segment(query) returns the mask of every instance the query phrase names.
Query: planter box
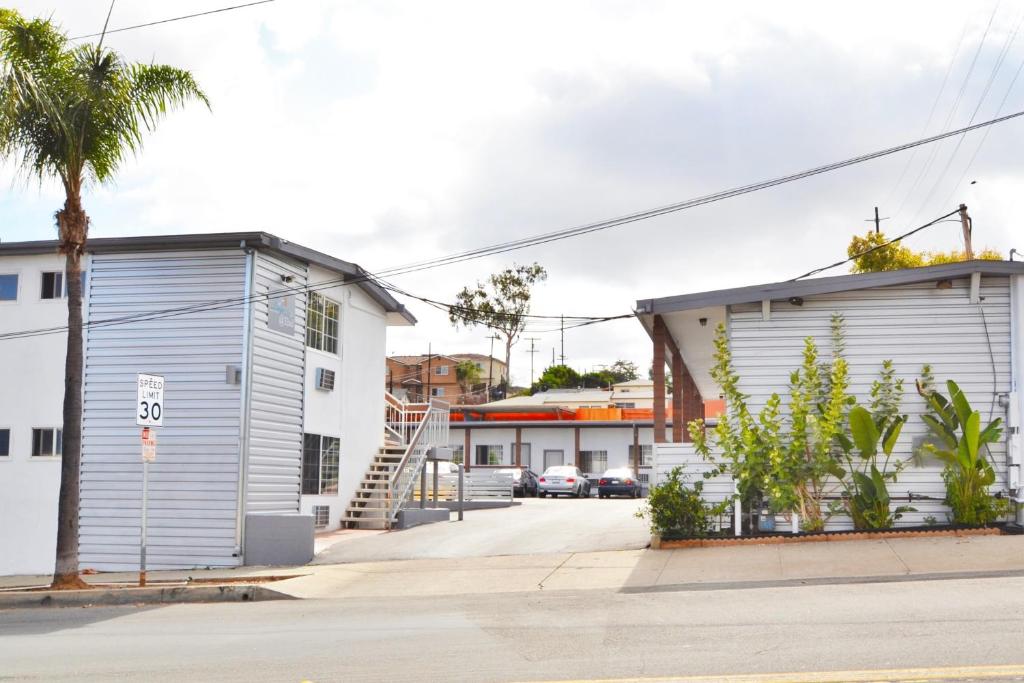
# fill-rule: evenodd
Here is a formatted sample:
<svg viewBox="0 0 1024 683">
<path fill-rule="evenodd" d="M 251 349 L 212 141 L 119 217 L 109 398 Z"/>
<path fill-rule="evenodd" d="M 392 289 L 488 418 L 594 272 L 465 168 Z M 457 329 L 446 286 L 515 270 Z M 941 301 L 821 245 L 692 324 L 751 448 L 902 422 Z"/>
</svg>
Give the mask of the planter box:
<svg viewBox="0 0 1024 683">
<path fill-rule="evenodd" d="M 652 537 L 651 549 L 666 549 L 795 543 L 813 543 L 874 540 L 897 538 L 999 535 L 1004 533 L 1001 527 L 972 527 L 924 529 L 919 528 L 870 531 L 852 531 L 820 532 L 739 537 L 731 537 L 696 539 L 666 539 L 658 537 Z"/>
</svg>

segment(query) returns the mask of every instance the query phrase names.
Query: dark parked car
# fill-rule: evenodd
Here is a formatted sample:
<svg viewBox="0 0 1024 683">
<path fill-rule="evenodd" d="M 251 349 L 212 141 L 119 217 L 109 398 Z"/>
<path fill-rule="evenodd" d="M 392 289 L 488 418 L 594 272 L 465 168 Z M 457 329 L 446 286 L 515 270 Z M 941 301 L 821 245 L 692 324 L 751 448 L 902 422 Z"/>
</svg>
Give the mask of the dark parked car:
<svg viewBox="0 0 1024 683">
<path fill-rule="evenodd" d="M 513 495 L 517 497 L 536 497 L 538 494 L 538 480 L 536 475 L 530 470 L 526 468 L 503 468 L 496 471 L 499 474 L 509 474 L 512 476 L 513 490 Z"/>
<path fill-rule="evenodd" d="M 607 470 L 598 481 L 598 498 L 608 498 L 615 495 L 637 498 L 641 497 L 641 486 L 634 472 L 628 468 L 617 468 Z"/>
</svg>

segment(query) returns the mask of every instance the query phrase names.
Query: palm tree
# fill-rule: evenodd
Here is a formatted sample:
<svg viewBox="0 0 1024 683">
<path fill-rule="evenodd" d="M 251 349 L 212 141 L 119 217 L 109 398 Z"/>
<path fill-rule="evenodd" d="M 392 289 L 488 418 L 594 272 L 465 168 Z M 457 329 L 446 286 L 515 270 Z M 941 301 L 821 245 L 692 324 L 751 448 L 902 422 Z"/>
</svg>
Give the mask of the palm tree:
<svg viewBox="0 0 1024 683">
<path fill-rule="evenodd" d="M 63 410 L 63 441 L 54 588 L 85 586 L 78 573 L 78 525 L 83 363 L 81 258 L 85 248 L 90 221 L 82 206 L 82 191 L 88 184 L 109 182 L 128 155 L 140 151 L 144 131 L 151 131 L 167 111 L 194 100 L 210 105 L 189 72 L 163 65 L 127 63 L 118 54 L 97 44 L 75 44 L 49 19 L 26 20 L 16 11 L 0 8 L 0 156 L 13 160 L 27 177 L 40 180 L 59 179 L 66 195 L 63 207 L 55 213 L 60 249 L 66 260 L 68 323 Z"/>
</svg>

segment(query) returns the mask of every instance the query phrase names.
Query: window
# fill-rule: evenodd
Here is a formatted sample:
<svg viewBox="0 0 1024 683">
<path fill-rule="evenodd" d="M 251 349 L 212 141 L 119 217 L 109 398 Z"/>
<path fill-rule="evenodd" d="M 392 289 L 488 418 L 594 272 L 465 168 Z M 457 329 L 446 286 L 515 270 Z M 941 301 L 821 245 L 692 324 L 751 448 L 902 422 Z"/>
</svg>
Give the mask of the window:
<svg viewBox="0 0 1024 683">
<path fill-rule="evenodd" d="M 435 369 L 435 374 L 439 376 L 449 376 L 449 365 L 444 365 L 442 366 L 437 366 Z"/>
<path fill-rule="evenodd" d="M 637 467 L 648 466 L 652 464 L 653 450 L 653 446 L 650 444 L 641 444 L 639 458 L 635 461 Z M 634 445 L 629 445 L 629 460 L 631 467 L 634 462 Z"/>
<path fill-rule="evenodd" d="M 464 458 L 464 445 L 459 445 L 457 446 L 452 446 L 452 462 L 456 464 L 463 464 Z"/>
<path fill-rule="evenodd" d="M 503 445 L 477 445 L 475 449 L 475 456 L 474 465 L 499 465 L 503 464 L 502 460 L 503 456 Z"/>
<path fill-rule="evenodd" d="M 313 434 L 304 434 L 302 470 L 302 495 L 338 494 L 339 469 L 340 438 Z"/>
<path fill-rule="evenodd" d="M 581 463 L 581 470 L 587 473 L 594 474 L 599 474 L 604 472 L 607 468 L 607 450 L 592 450 L 588 451 L 580 451 Z"/>
<path fill-rule="evenodd" d="M 436 397 L 441 397 L 445 395 L 445 387 L 431 387 L 431 396 Z"/>
<path fill-rule="evenodd" d="M 64 274 L 61 272 L 42 272 L 41 291 L 41 299 L 62 299 L 66 294 L 64 286 Z"/>
<path fill-rule="evenodd" d="M 0 301 L 16 301 L 18 292 L 18 274 L 0 274 Z"/>
<path fill-rule="evenodd" d="M 315 349 L 331 353 L 337 353 L 337 347 L 339 323 L 339 305 L 316 292 L 310 292 L 308 297 L 307 316 L 306 345 Z"/>
<path fill-rule="evenodd" d="M 616 402 L 615 407 L 622 409 L 634 409 L 636 406 L 635 402 Z"/>
<path fill-rule="evenodd" d="M 0 457 L 5 457 L 10 455 L 10 429 L 0 429 Z"/>
<path fill-rule="evenodd" d="M 520 466 L 531 470 L 531 443 L 520 443 L 521 448 L 520 457 Z M 515 464 L 515 459 L 516 449 L 515 442 L 512 442 L 510 448 L 511 464 Z"/>
<path fill-rule="evenodd" d="M 34 428 L 32 431 L 32 456 L 59 456 L 62 452 L 62 432 L 60 429 L 46 428 Z"/>
</svg>

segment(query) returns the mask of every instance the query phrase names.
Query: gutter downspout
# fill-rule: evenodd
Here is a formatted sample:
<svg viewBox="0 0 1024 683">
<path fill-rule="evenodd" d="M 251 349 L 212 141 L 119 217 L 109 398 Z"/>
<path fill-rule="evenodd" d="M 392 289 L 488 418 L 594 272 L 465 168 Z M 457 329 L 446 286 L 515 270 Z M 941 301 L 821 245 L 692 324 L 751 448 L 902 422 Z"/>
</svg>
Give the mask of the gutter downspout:
<svg viewBox="0 0 1024 683">
<path fill-rule="evenodd" d="M 1007 482 L 1011 492 L 1011 500 L 1019 505 L 1015 518 L 1018 524 L 1024 524 L 1024 483 L 1022 477 L 1024 466 L 1024 437 L 1021 433 L 1021 429 L 1024 424 L 1024 401 L 1022 395 L 1024 391 L 1024 274 L 1010 277 L 1010 344 L 1011 348 L 1010 359 L 1011 376 L 1010 393 L 1007 408 Z"/>
<path fill-rule="evenodd" d="M 239 470 L 236 511 L 236 553 L 240 564 L 244 566 L 245 501 L 247 488 L 249 443 L 250 439 L 250 414 L 252 382 L 252 352 L 254 331 L 252 317 L 253 304 L 251 300 L 255 287 L 255 250 L 246 246 L 243 241 L 242 246 L 246 256 L 244 294 L 246 303 L 243 315 L 243 346 L 240 399 Z"/>
</svg>

